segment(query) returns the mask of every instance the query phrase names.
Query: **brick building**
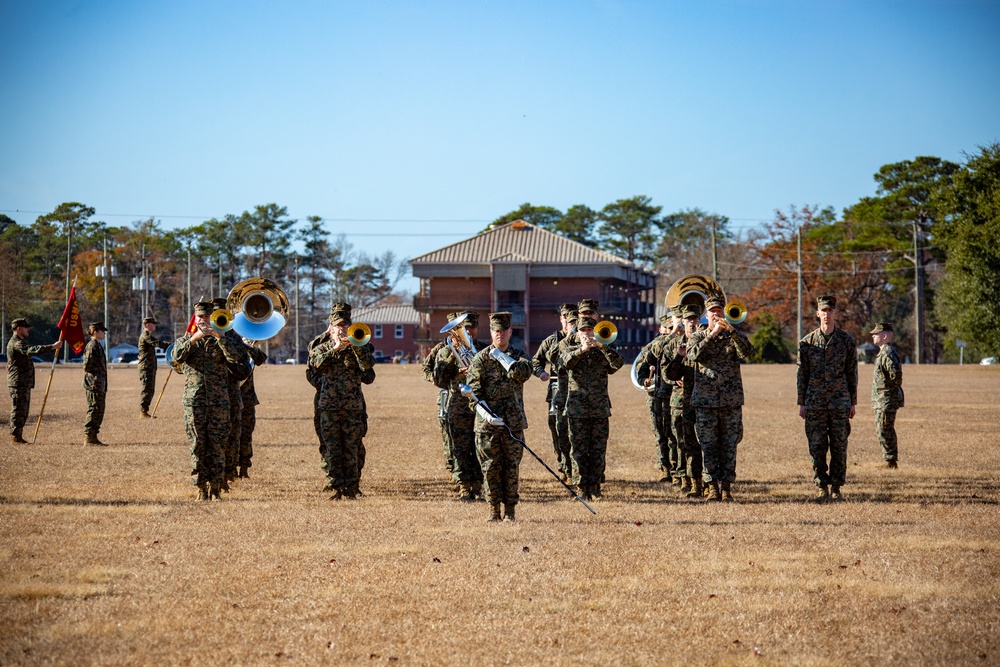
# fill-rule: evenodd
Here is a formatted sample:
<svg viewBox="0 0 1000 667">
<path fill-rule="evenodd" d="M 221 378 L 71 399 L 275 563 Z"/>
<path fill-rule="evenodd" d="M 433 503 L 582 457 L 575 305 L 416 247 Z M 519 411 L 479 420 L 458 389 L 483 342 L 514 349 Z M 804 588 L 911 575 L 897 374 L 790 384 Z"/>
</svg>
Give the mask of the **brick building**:
<svg viewBox="0 0 1000 667">
<path fill-rule="evenodd" d="M 559 327 L 557 309 L 560 304 L 588 298 L 598 299 L 602 318 L 613 321 L 619 331 L 615 345 L 629 361 L 652 336 L 656 298 L 656 275 L 612 254 L 594 249 L 522 221 L 515 221 L 410 260 L 413 276 L 420 278 L 420 291 L 413 301 L 420 320 L 415 340 L 423 353 L 442 337 L 438 332 L 447 322 L 447 312 L 469 309 L 478 310 L 482 316 L 480 340 L 488 340 L 485 317 L 489 312 L 509 311 L 513 314 L 514 344 L 532 355 L 543 339 Z"/>
<path fill-rule="evenodd" d="M 414 341 L 419 322 L 419 315 L 412 305 L 394 304 L 356 309 L 352 314 L 352 320 L 369 326 L 372 331 L 371 343 L 374 347 L 376 358 L 389 358 L 415 360 L 420 353 L 419 345 Z"/>
</svg>

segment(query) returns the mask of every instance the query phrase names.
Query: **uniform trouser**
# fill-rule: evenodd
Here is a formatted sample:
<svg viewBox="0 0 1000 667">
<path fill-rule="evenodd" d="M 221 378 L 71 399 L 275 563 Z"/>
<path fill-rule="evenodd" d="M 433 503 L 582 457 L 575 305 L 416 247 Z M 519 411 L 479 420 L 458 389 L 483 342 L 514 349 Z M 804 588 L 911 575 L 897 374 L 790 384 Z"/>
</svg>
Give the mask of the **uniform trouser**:
<svg viewBox="0 0 1000 667">
<path fill-rule="evenodd" d="M 847 452 L 848 438 L 851 428 L 848 408 L 834 409 L 820 409 L 806 408 L 805 429 L 814 472 L 814 482 L 819 486 L 842 486 L 845 482 L 847 462 Z M 829 454 L 829 464 L 826 458 Z"/>
<path fill-rule="evenodd" d="M 331 486 L 338 490 L 345 490 L 358 484 L 363 461 L 361 452 L 364 427 L 363 413 L 358 411 L 323 410 L 319 412 L 320 450 L 324 457 L 324 468 Z"/>
<path fill-rule="evenodd" d="M 737 447 L 743 436 L 742 407 L 724 408 L 705 408 L 697 407 L 696 411 L 695 428 L 696 437 L 702 449 L 704 481 L 734 482 L 736 477 L 736 465 Z"/>
<path fill-rule="evenodd" d="M 443 451 L 446 469 L 452 474 L 455 470 L 455 466 L 452 451 L 451 437 L 449 431 L 447 417 L 447 391 L 441 391 L 437 400 L 439 425 L 443 444 Z M 442 408 L 442 402 L 446 403 Z"/>
<path fill-rule="evenodd" d="M 684 476 L 684 461 L 678 444 L 672 432 L 671 425 L 671 412 L 668 398 L 650 396 L 647 401 L 650 411 L 651 427 L 656 440 L 658 467 L 674 477 Z"/>
<path fill-rule="evenodd" d="M 477 450 L 475 428 L 475 414 L 460 404 L 449 411 L 448 422 L 453 458 L 453 478 L 455 482 L 476 483 L 483 481 L 483 473 L 477 458 Z"/>
<path fill-rule="evenodd" d="M 256 421 L 256 406 L 254 405 L 245 403 L 241 413 L 240 432 L 240 443 L 238 461 L 238 465 L 242 467 L 252 467 L 253 446 L 252 442 Z"/>
<path fill-rule="evenodd" d="M 153 398 L 155 394 L 155 389 L 156 371 L 155 368 L 149 371 L 145 370 L 140 370 L 139 377 L 141 387 L 140 392 L 140 407 L 143 412 L 148 412 Z"/>
<path fill-rule="evenodd" d="M 31 389 L 25 388 L 9 387 L 12 406 L 11 411 L 9 428 L 12 436 L 21 437 L 23 432 L 23 428 L 27 420 L 29 414 Z"/>
<path fill-rule="evenodd" d="M 696 411 L 691 408 L 674 409 L 671 412 L 671 424 L 673 433 L 680 446 L 685 463 L 684 476 L 694 479 L 701 479 L 703 472 L 703 454 L 696 435 Z"/>
<path fill-rule="evenodd" d="M 600 484 L 604 476 L 606 464 L 606 453 L 609 434 L 609 417 L 587 418 L 570 416 L 568 420 L 571 451 L 574 467 L 572 478 L 572 483 L 578 485 L 589 485 Z"/>
<path fill-rule="evenodd" d="M 476 449 L 484 480 L 484 495 L 487 502 L 494 505 L 501 503 L 512 505 L 519 501 L 519 467 L 523 454 L 522 445 L 513 439 L 504 427 L 486 427 L 483 431 L 475 433 Z M 523 440 L 523 431 L 514 432 L 515 437 Z"/>
<path fill-rule="evenodd" d="M 557 402 L 554 411 L 555 425 L 558 441 L 559 452 L 558 461 L 560 466 L 560 470 L 566 475 L 568 479 L 572 479 L 575 466 L 573 462 L 569 432 L 569 428 L 568 417 L 564 413 L 565 406 L 563 402 Z"/>
<path fill-rule="evenodd" d="M 230 396 L 229 435 L 225 444 L 225 472 L 227 476 L 236 477 L 242 434 L 242 400 Z"/>
<path fill-rule="evenodd" d="M 86 390 L 87 406 L 88 404 L 87 420 L 84 426 L 85 434 L 96 436 L 99 432 L 104 418 L 106 402 L 106 392 L 101 392 Z"/>
<path fill-rule="evenodd" d="M 876 408 L 875 413 L 876 432 L 883 454 L 884 461 L 896 461 L 898 456 L 897 436 L 895 429 L 895 421 L 897 412 L 897 408 Z"/>
<path fill-rule="evenodd" d="M 216 405 L 212 406 L 197 405 L 184 407 L 185 428 L 189 443 L 192 460 L 192 481 L 196 484 L 222 481 L 224 474 L 224 444 L 228 438 L 230 409 L 228 405 Z"/>
</svg>

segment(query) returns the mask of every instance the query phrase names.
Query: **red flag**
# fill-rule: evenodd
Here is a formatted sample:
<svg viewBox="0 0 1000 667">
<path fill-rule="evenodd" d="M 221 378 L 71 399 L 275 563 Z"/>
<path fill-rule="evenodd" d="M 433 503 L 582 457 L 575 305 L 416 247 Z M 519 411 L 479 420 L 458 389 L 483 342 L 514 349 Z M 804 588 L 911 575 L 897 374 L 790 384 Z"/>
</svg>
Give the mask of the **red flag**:
<svg viewBox="0 0 1000 667">
<path fill-rule="evenodd" d="M 187 334 L 191 334 L 195 333 L 198 329 L 196 323 L 194 314 L 192 314 L 191 318 L 187 327 L 186 332 Z"/>
<path fill-rule="evenodd" d="M 67 342 L 76 354 L 80 353 L 86 345 L 86 340 L 80 316 L 79 306 L 76 297 L 74 285 L 71 290 L 66 306 L 57 326 L 62 332 L 62 339 Z"/>
</svg>

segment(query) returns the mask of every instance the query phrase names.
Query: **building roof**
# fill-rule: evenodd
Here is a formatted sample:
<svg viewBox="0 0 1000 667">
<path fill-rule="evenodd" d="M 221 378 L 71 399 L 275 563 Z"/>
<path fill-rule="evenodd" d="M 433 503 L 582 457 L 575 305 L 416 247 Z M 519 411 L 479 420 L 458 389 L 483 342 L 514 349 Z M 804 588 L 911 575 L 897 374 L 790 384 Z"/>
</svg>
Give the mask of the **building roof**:
<svg viewBox="0 0 1000 667">
<path fill-rule="evenodd" d="M 353 311 L 352 316 L 352 321 L 367 324 L 418 324 L 419 316 L 412 304 L 391 304 L 365 308 L 360 308 Z"/>
<path fill-rule="evenodd" d="M 515 221 L 476 235 L 470 238 L 409 260 L 411 264 L 486 264 L 499 263 L 590 264 L 614 264 L 628 267 L 630 262 L 609 253 L 595 249 L 523 221 Z"/>
</svg>

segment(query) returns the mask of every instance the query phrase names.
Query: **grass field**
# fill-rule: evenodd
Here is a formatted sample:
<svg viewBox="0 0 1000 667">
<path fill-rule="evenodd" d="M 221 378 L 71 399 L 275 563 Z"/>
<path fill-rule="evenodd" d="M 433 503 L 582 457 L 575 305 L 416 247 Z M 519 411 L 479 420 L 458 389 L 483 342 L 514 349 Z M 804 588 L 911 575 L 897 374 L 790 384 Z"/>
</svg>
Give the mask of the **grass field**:
<svg viewBox="0 0 1000 667">
<path fill-rule="evenodd" d="M 997 463 L 1000 422 L 1000 373 L 995 367 L 905 367 L 906 407 L 899 414 L 900 468 L 883 470 L 868 399 L 872 367 L 862 367 L 844 503 L 820 505 L 805 502 L 815 493 L 802 424 L 795 405 L 795 366 L 744 367 L 746 435 L 739 452 L 734 504 L 688 501 L 658 482 L 644 395 L 632 388 L 625 370 L 612 377 L 613 412 L 605 494 L 593 517 L 526 454 L 522 466 L 522 499 L 516 524 L 486 524 L 487 505 L 457 503 L 445 473 L 432 386 L 420 379 L 417 366 L 384 365 L 366 392 L 369 408 L 368 460 L 359 501 L 328 501 L 312 422 L 312 391 L 301 367 L 265 367 L 256 372 L 261 399 L 251 480 L 240 480 L 222 502 L 196 502 L 179 400 L 183 378 L 173 376 L 155 420 L 139 420 L 136 368 L 112 368 L 103 448 L 83 446 L 84 401 L 80 368 L 57 368 L 37 445 L 0 445 L 0 664 L 385 665 L 744 665 L 1000 665 L 1000 474 Z M 533 378 L 526 388 L 529 445 L 552 463 L 542 383 Z M 33 430 L 49 369 L 40 366 L 29 430 Z"/>
</svg>

